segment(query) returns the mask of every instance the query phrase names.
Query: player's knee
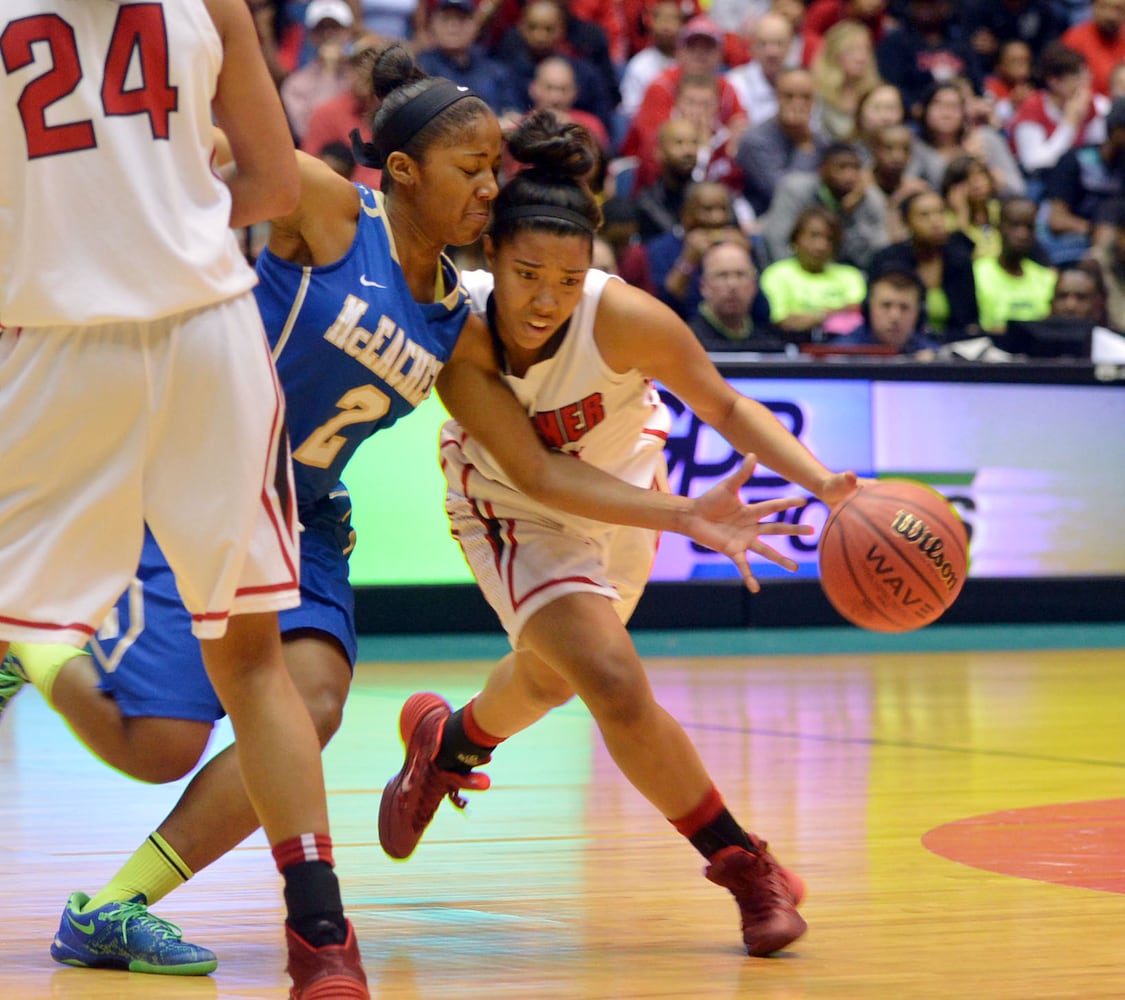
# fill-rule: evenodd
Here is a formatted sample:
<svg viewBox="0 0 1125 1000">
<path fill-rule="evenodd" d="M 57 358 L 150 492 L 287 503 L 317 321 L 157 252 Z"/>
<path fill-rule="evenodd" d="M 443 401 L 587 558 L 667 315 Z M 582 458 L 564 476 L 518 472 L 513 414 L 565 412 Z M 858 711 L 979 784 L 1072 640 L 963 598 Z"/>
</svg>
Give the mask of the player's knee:
<svg viewBox="0 0 1125 1000">
<path fill-rule="evenodd" d="M 573 698 L 575 693 L 572 687 L 558 674 L 551 672 L 524 677 L 525 688 L 530 699 L 538 705 L 548 710 L 561 706 Z"/>
<path fill-rule="evenodd" d="M 642 719 L 652 701 L 652 693 L 637 655 L 603 653 L 592 668 L 585 672 L 581 690 L 583 700 L 602 729 L 628 726 Z"/>
<path fill-rule="evenodd" d="M 190 762 L 177 758 L 151 759 L 146 761 L 138 767 L 133 769 L 132 776 L 138 780 L 152 784 L 163 784 L 177 781 L 189 774 L 198 762 L 198 758 Z"/>
<path fill-rule="evenodd" d="M 188 775 L 199 763 L 207 746 L 212 727 L 204 723 L 182 720 L 144 718 L 135 720 L 129 728 L 122 760 L 107 762 L 138 780 L 152 784 L 162 784 L 177 781 Z"/>
<path fill-rule="evenodd" d="M 338 730 L 342 720 L 344 702 L 346 693 L 339 692 L 333 687 L 327 685 L 305 695 L 305 701 L 322 747 L 328 743 Z"/>
</svg>

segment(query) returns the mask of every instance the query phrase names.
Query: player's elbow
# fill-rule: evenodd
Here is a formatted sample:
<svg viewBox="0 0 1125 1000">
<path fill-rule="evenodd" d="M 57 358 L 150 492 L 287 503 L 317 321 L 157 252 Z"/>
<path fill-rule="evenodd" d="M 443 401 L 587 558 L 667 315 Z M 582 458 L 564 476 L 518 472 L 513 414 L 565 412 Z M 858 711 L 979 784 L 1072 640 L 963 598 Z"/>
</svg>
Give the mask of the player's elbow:
<svg viewBox="0 0 1125 1000">
<path fill-rule="evenodd" d="M 271 185 L 270 192 L 270 207 L 267 218 L 272 219 L 292 214 L 296 211 L 300 200 L 301 188 L 300 174 L 294 162 L 278 172 L 278 176 L 270 178 Z"/>
<path fill-rule="evenodd" d="M 275 177 L 239 172 L 229 180 L 232 196 L 230 222 L 231 228 L 240 228 L 289 216 L 297 210 L 300 196 L 300 183 L 298 175 L 289 176 L 288 172 L 284 172 Z"/>
</svg>

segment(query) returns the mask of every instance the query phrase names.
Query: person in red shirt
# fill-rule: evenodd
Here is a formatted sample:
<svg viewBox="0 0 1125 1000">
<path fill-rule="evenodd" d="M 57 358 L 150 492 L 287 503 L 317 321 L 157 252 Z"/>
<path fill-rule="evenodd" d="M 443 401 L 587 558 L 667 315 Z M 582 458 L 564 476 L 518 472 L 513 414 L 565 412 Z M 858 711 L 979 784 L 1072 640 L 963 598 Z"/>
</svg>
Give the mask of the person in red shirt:
<svg viewBox="0 0 1125 1000">
<path fill-rule="evenodd" d="M 1080 53 L 1057 41 L 1046 45 L 1040 58 L 1038 75 L 1045 86 L 1034 91 L 1021 104 L 1009 123 L 1010 142 L 1020 166 L 1027 175 L 1051 169 L 1070 148 L 1101 143 L 1105 137 L 1104 116 L 1110 106 L 1107 98 L 1093 94 L 1085 60 Z"/>
<path fill-rule="evenodd" d="M 358 129 L 361 137 L 366 143 L 372 141 L 370 122 L 377 105 L 371 86 L 370 64 L 377 51 L 373 44 L 361 47 L 349 60 L 351 76 L 349 88 L 339 95 L 317 105 L 312 111 L 300 148 L 310 155 L 317 157 L 330 145 L 341 143 L 350 147 L 352 130 Z M 355 165 L 350 180 L 362 183 L 375 190 L 380 190 L 381 171 L 359 165 Z M 363 42 L 373 42 L 373 36 L 366 36 Z"/>
<path fill-rule="evenodd" d="M 605 34 L 611 57 L 615 64 L 622 65 L 627 57 L 627 39 L 622 14 L 616 0 L 570 0 L 568 6 L 571 14 L 575 17 L 598 26 Z"/>
<path fill-rule="evenodd" d="M 1095 93 L 1108 96 L 1110 75 L 1115 65 L 1125 60 L 1125 0 L 1093 0 L 1090 19 L 1074 25 L 1063 34 L 1061 42 L 1084 56 L 1090 71 L 1092 85 Z"/>
<path fill-rule="evenodd" d="M 682 76 L 714 76 L 717 80 L 719 99 L 718 121 L 727 128 L 737 141 L 748 119 L 734 88 L 721 74 L 723 33 L 709 18 L 700 16 L 690 20 L 683 28 L 677 47 L 676 65 L 662 72 L 649 87 L 622 143 L 620 153 L 625 156 L 642 155 L 648 151 L 661 124 L 669 119 L 676 101 Z"/>
</svg>

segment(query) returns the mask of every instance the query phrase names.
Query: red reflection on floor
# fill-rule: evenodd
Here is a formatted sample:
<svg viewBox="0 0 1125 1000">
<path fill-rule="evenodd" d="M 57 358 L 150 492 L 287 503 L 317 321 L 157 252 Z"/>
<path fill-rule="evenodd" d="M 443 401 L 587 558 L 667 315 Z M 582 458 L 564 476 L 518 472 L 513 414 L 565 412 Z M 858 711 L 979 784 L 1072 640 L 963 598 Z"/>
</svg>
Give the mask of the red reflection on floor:
<svg viewBox="0 0 1125 1000">
<path fill-rule="evenodd" d="M 1116 893 L 1125 893 L 1125 799 L 1060 804 L 997 812 L 961 820 L 935 828 L 923 836 L 922 843 L 930 851 L 954 861 L 985 870 L 1013 876 Z"/>
</svg>

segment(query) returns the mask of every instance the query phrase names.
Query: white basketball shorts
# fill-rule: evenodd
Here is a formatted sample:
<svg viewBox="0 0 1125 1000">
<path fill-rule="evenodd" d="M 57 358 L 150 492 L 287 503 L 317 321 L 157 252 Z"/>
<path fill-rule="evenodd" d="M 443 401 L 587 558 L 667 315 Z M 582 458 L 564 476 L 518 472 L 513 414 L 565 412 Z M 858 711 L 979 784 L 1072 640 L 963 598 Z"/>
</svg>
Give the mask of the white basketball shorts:
<svg viewBox="0 0 1125 1000">
<path fill-rule="evenodd" d="M 62 328 L 6 329 L 0 336 L 0 638 L 83 645 L 135 575 L 146 520 L 170 563 L 198 638 L 223 636 L 229 614 L 274 611 L 299 604 L 296 517 L 282 397 L 254 297 L 249 293 L 224 303 L 153 322 Z"/>
<path fill-rule="evenodd" d="M 514 650 L 519 648 L 519 636 L 524 626 L 538 610 L 565 595 L 580 592 L 598 593 L 614 601 L 619 618 L 627 623 L 637 605 L 652 568 L 659 532 L 634 527 L 599 525 L 591 532 L 590 521 L 559 515 L 559 521 L 550 521 L 513 505 L 489 501 L 474 501 L 450 490 L 445 500 L 453 537 L 457 539 L 482 592 L 499 617 Z"/>
</svg>

